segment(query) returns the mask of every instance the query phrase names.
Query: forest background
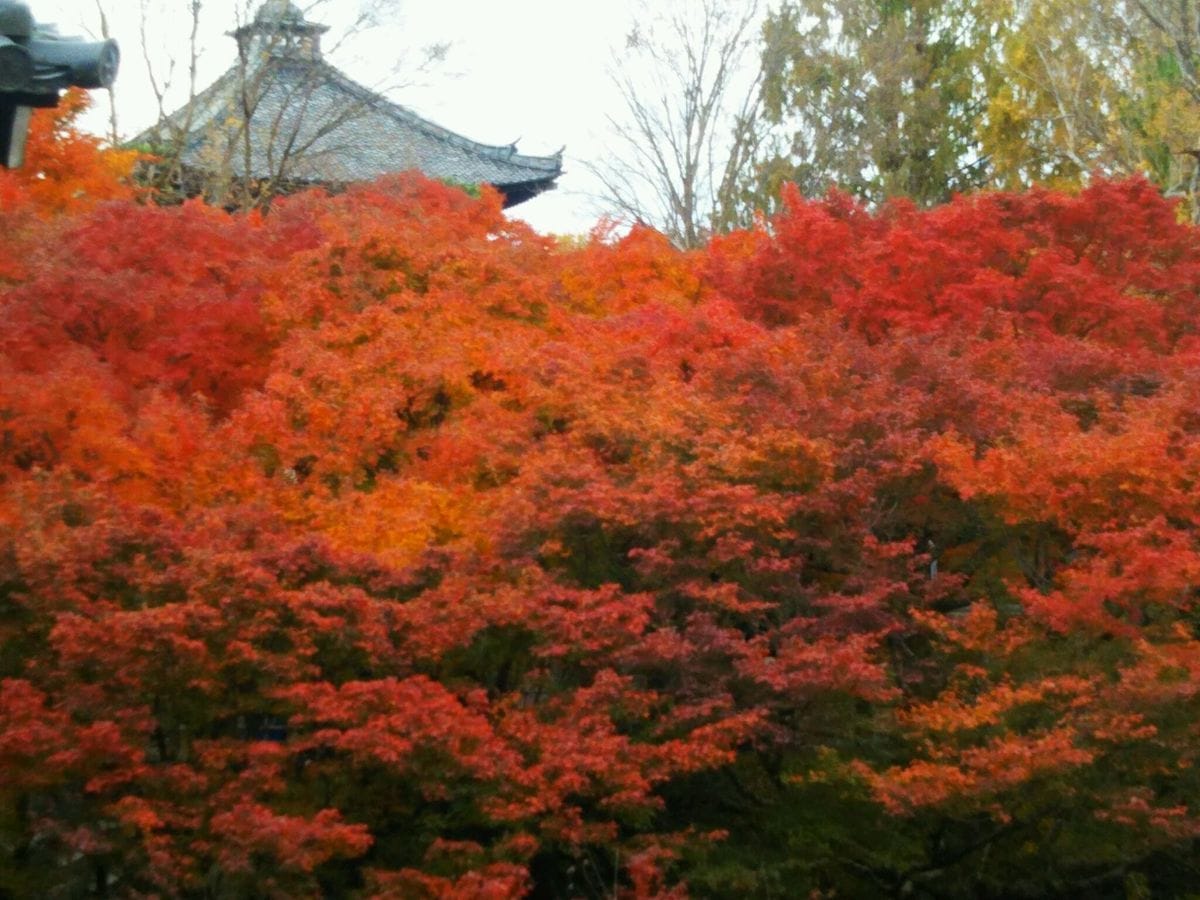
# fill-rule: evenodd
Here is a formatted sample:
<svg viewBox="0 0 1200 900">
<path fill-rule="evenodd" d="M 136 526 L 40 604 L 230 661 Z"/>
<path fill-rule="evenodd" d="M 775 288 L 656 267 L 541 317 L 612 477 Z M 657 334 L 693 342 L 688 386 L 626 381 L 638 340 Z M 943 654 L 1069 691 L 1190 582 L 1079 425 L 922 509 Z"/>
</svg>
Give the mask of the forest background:
<svg viewBox="0 0 1200 900">
<path fill-rule="evenodd" d="M 781 184 L 794 182 L 805 196 L 819 196 L 833 185 L 872 206 L 903 196 L 923 207 L 945 202 L 957 192 L 1049 186 L 1075 188 L 1094 176 L 1145 175 L 1195 219 L 1200 145 L 1198 44 L 1200 9 L 1190 0 L 837 0 L 797 0 L 765 6 L 760 22 L 758 6 L 707 0 L 638 23 L 628 37 L 619 80 L 627 109 L 610 120 L 625 152 L 597 167 L 609 199 L 631 218 L 653 224 L 682 246 L 696 246 L 712 233 L 751 223 L 756 212 L 778 210 Z"/>
<path fill-rule="evenodd" d="M 648 227 L 556 240 L 502 215 L 499 199 L 402 175 L 331 197 L 312 191 L 237 215 L 196 202 L 164 206 L 129 181 L 135 154 L 106 149 L 71 126 L 83 102 L 73 95 L 59 112 L 38 114 L 26 170 L 0 175 L 0 886 L 3 896 L 679 897 L 684 896 L 1185 897 L 1198 880 L 1200 690 L 1200 245 L 1186 196 L 1144 174 L 1117 180 L 1079 170 L 1077 182 L 940 197 L 835 193 L 807 199 L 802 176 L 749 223 L 690 247 Z M 926 6 L 876 3 L 906 24 Z"/>
</svg>

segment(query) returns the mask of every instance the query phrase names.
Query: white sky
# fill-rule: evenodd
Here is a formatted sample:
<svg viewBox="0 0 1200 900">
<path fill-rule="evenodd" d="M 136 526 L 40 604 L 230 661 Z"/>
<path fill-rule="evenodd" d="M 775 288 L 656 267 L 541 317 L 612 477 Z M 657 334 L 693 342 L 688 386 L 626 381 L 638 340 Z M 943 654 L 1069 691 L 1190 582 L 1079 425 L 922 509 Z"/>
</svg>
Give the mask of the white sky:
<svg viewBox="0 0 1200 900">
<path fill-rule="evenodd" d="M 544 232 L 581 233 L 590 230 L 601 211 L 594 182 L 582 164 L 605 153 L 606 114 L 621 112 L 621 100 L 608 75 L 613 48 L 621 46 L 634 21 L 635 0 L 391 0 L 380 25 L 329 55 L 329 60 L 362 84 L 381 89 L 405 81 L 408 85 L 386 91 L 390 97 L 438 123 L 479 141 L 503 145 L 518 139 L 521 153 L 549 154 L 566 145 L 565 172 L 556 189 L 515 208 L 512 212 Z M 186 65 L 190 0 L 98 0 L 105 7 L 111 33 L 121 45 L 122 65 L 115 92 L 120 132 L 126 138 L 156 121 L 157 107 L 148 80 L 139 30 L 142 6 L 149 7 L 149 21 L 155 28 L 149 48 L 160 78 L 172 55 Z M 234 27 L 238 0 L 203 0 L 199 88 L 207 85 L 234 62 L 235 44 L 222 33 Z M 64 35 L 98 36 L 97 0 L 27 0 L 38 22 L 56 24 Z M 309 17 L 333 26 L 325 41 L 328 45 L 356 15 L 363 0 L 323 0 Z M 447 59 L 427 74 L 412 73 L 422 47 L 442 42 L 451 44 Z M 106 128 L 107 98 L 97 91 L 97 108 L 86 123 L 98 132 Z M 183 93 L 167 105 L 173 110 L 186 96 L 181 73 L 176 82 Z M 313 0 L 293 0 L 303 8 Z"/>
</svg>

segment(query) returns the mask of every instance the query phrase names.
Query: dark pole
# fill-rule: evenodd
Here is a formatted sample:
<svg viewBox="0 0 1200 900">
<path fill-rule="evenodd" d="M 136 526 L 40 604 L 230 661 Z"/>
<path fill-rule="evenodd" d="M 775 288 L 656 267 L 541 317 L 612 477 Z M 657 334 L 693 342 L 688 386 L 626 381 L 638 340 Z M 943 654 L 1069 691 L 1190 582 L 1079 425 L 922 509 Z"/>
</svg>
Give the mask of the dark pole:
<svg viewBox="0 0 1200 900">
<path fill-rule="evenodd" d="M 18 168 L 23 164 L 27 131 L 32 111 L 32 107 L 19 105 L 7 99 L 0 99 L 0 167 L 9 168 Z"/>
</svg>

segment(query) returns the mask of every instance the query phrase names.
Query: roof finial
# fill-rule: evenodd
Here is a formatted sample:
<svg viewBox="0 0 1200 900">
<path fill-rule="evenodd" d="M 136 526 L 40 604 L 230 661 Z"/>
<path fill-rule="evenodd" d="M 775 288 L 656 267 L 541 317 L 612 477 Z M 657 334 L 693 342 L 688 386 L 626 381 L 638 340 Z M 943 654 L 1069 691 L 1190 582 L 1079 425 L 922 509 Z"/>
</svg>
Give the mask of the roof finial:
<svg viewBox="0 0 1200 900">
<path fill-rule="evenodd" d="M 233 34 L 238 40 L 242 57 L 252 57 L 261 54 L 268 56 L 304 60 L 315 62 L 321 59 L 320 37 L 329 27 L 308 21 L 302 10 L 289 0 L 264 0 L 251 23 L 236 30 Z"/>
<path fill-rule="evenodd" d="M 288 0 L 265 0 L 256 16 L 256 21 L 278 23 L 293 21 L 304 21 L 303 12 Z"/>
</svg>

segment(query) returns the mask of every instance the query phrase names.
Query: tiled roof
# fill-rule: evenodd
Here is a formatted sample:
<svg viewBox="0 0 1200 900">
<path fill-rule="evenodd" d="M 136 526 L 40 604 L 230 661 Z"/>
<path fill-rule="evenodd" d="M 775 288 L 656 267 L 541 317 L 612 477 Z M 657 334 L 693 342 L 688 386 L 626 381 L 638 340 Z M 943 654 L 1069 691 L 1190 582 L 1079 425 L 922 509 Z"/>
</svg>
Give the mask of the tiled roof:
<svg viewBox="0 0 1200 900">
<path fill-rule="evenodd" d="M 562 153 L 544 157 L 519 154 L 515 145 L 497 146 L 478 143 L 435 124 L 349 79 L 321 58 L 315 30 L 291 3 L 269 0 L 252 24 L 234 33 L 241 41 L 257 38 L 271 42 L 244 45 L 245 66 L 236 65 L 186 106 L 136 140 L 149 143 L 186 128 L 187 138 L 181 162 L 191 169 L 226 172 L 240 179 L 248 173 L 253 179 L 280 178 L 289 182 L 336 184 L 372 179 L 387 173 L 416 169 L 431 177 L 467 184 L 490 184 L 502 190 L 511 205 L 552 187 L 562 171 Z M 249 155 L 242 125 L 242 88 L 250 99 Z M 307 42 L 293 44 L 276 37 L 282 30 L 305 37 Z"/>
</svg>

